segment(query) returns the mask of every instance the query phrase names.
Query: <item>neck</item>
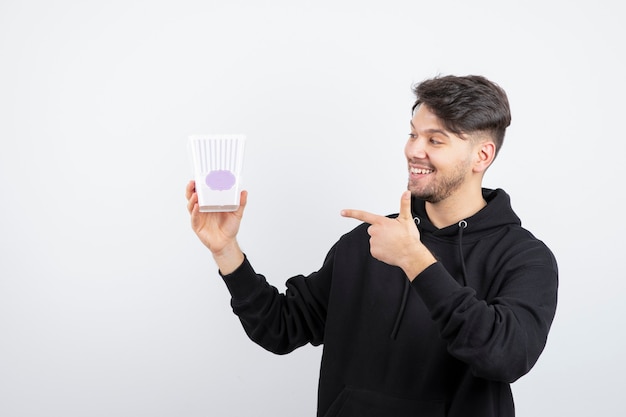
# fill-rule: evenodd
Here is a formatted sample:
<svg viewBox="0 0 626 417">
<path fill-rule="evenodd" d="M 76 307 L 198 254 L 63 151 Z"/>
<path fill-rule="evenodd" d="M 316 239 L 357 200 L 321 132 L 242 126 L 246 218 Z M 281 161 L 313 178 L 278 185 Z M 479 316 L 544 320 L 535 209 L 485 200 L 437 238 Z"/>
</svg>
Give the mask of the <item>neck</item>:
<svg viewBox="0 0 626 417">
<path fill-rule="evenodd" d="M 487 205 L 482 195 L 482 189 L 480 187 L 464 192 L 460 191 L 437 203 L 432 203 L 426 202 L 425 208 L 429 218 L 433 225 L 440 229 L 457 223 L 462 220 L 470 217 L 475 214 Z"/>
</svg>

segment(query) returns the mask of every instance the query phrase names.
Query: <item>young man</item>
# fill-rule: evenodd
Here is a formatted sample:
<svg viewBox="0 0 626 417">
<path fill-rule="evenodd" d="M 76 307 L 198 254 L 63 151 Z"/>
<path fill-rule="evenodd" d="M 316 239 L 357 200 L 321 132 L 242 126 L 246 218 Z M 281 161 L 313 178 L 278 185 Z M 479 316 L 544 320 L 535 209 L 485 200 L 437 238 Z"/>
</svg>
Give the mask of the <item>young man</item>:
<svg viewBox="0 0 626 417">
<path fill-rule="evenodd" d="M 186 193 L 193 231 L 210 250 L 232 296 L 232 306 L 249 337 L 269 351 L 283 354 L 307 343 L 324 345 L 319 384 L 318 417 L 391 416 L 507 417 L 515 414 L 510 384 L 530 370 L 544 348 L 557 304 L 557 264 L 550 250 L 525 229 L 511 207 L 508 195 L 502 190 L 482 189 L 482 178 L 500 148 L 511 117 L 507 97 L 500 87 L 481 76 L 446 76 L 423 81 L 414 90 L 417 98 L 405 151 L 408 164 L 408 190 L 402 195 L 398 215 L 381 216 L 357 210 L 344 210 L 341 215 L 365 222 L 343 236 L 330 250 L 320 270 L 306 277 L 299 275 L 288 280 L 285 294 L 281 294 L 252 269 L 236 238 L 248 195 L 242 192 L 240 209 L 232 213 L 199 213 L 194 182 L 188 184 Z"/>
</svg>

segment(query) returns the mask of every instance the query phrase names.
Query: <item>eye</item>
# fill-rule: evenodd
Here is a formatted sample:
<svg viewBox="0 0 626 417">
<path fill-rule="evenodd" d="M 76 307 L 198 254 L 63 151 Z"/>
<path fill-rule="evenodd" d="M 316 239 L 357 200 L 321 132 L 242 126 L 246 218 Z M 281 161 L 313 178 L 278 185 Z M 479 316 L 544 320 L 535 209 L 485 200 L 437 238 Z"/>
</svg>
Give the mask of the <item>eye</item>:
<svg viewBox="0 0 626 417">
<path fill-rule="evenodd" d="M 434 145 L 439 145 L 443 143 L 444 142 L 442 142 L 436 138 L 431 137 L 430 139 L 429 137 L 429 142 Z"/>
<path fill-rule="evenodd" d="M 409 133 L 409 138 L 412 139 L 416 139 L 417 137 L 417 135 L 412 133 Z"/>
</svg>

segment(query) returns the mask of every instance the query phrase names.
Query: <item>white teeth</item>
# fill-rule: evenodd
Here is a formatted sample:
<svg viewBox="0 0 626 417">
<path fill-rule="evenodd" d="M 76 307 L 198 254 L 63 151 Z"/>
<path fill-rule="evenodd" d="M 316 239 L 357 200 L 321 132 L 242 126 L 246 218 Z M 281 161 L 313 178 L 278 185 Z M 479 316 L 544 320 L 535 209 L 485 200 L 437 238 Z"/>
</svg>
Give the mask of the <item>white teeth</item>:
<svg viewBox="0 0 626 417">
<path fill-rule="evenodd" d="M 411 168 L 410 171 L 413 174 L 429 174 L 433 172 L 432 170 L 428 169 L 415 168 Z"/>
</svg>

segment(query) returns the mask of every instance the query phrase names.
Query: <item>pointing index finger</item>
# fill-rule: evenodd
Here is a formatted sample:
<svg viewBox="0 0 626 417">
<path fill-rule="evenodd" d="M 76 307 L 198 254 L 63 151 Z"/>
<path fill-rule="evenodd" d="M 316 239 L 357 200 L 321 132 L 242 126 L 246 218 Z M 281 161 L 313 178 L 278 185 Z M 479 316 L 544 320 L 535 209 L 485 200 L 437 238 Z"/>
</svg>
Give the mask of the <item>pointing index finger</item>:
<svg viewBox="0 0 626 417">
<path fill-rule="evenodd" d="M 346 209 L 341 211 L 341 215 L 344 217 L 353 218 L 369 224 L 374 224 L 380 221 L 380 219 L 384 219 L 384 216 L 377 215 L 361 210 Z"/>
</svg>

